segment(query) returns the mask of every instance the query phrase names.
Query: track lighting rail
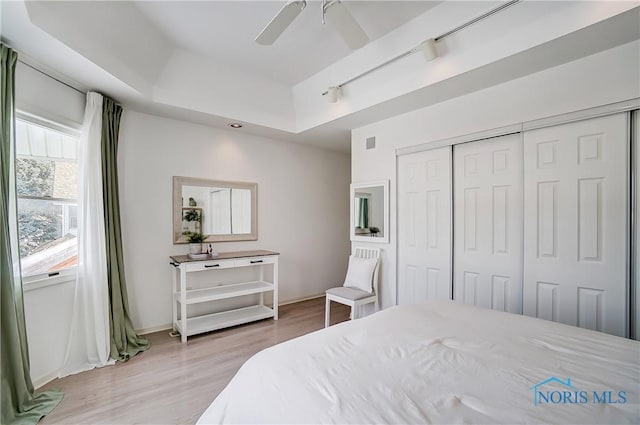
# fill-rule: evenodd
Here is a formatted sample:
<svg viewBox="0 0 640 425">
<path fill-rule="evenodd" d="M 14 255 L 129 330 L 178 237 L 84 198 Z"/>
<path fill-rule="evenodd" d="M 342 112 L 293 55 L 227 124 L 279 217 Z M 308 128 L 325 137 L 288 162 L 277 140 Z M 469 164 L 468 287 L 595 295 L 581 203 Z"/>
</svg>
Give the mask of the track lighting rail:
<svg viewBox="0 0 640 425">
<path fill-rule="evenodd" d="M 325 96 L 331 92 L 333 96 L 329 96 L 329 101 L 333 103 L 337 100 L 337 92 L 343 87 L 380 69 L 385 67 L 394 62 L 424 49 L 426 58 L 430 60 L 437 58 L 437 51 L 435 48 L 435 43 L 460 31 L 476 23 L 502 11 L 522 1 L 523 0 L 511 0 L 503 4 L 444 33 L 436 37 L 427 40 L 407 51 L 392 58 L 385 62 L 359 74 L 348 80 L 336 86 L 330 88 L 321 95 Z"/>
</svg>

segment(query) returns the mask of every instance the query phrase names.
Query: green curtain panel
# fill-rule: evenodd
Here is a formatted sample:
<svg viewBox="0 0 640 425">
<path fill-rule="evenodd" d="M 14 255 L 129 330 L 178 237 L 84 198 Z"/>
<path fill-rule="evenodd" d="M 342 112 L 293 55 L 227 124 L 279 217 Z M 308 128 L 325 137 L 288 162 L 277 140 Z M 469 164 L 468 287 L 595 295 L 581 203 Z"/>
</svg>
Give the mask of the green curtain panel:
<svg viewBox="0 0 640 425">
<path fill-rule="evenodd" d="M 359 204 L 358 227 L 363 228 L 369 228 L 369 215 L 368 198 L 359 198 Z"/>
<path fill-rule="evenodd" d="M 125 361 L 136 354 L 149 348 L 149 342 L 135 332 L 129 313 L 129 307 L 125 280 L 121 232 L 117 163 L 118 137 L 122 108 L 111 99 L 104 97 L 103 104 L 102 138 L 101 142 L 102 152 L 102 170 L 107 260 L 107 266 L 110 306 L 110 337 L 111 341 L 110 354 L 111 358 L 121 361 Z"/>
<path fill-rule="evenodd" d="M 63 394 L 55 390 L 35 394 L 31 378 L 24 312 L 22 283 L 17 264 L 17 241 L 11 230 L 16 228 L 15 215 L 11 213 L 16 201 L 14 179 L 12 175 L 14 168 L 13 130 L 14 126 L 15 72 L 17 53 L 7 46 L 1 43 L 0 84 L 0 118 L 1 122 L 0 141 L 0 298 L 1 330 L 0 334 L 1 354 L 1 395 L 0 424 L 35 424 L 44 416 L 51 412 L 62 400 Z"/>
</svg>

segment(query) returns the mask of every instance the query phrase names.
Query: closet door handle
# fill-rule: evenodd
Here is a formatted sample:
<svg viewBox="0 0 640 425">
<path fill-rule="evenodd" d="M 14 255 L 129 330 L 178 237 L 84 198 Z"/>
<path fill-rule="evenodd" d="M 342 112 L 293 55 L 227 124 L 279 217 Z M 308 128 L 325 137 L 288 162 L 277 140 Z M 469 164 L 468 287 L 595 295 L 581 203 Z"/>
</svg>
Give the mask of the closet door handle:
<svg viewBox="0 0 640 425">
<path fill-rule="evenodd" d="M 208 268 L 218 267 L 221 265 L 219 264 L 214 264 L 212 265 L 206 265 L 203 267 Z"/>
<path fill-rule="evenodd" d="M 253 260 L 249 262 L 252 264 L 261 263 L 264 261 L 262 260 Z"/>
</svg>

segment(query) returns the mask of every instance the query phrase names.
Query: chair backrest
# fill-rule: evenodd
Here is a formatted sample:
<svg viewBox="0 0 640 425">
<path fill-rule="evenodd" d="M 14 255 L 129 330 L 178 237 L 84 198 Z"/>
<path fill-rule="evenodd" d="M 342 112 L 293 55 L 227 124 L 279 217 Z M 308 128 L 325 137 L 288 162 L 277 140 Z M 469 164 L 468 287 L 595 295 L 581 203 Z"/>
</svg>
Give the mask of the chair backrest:
<svg viewBox="0 0 640 425">
<path fill-rule="evenodd" d="M 354 257 L 366 259 L 376 259 L 376 265 L 374 269 L 372 285 L 375 294 L 378 295 L 378 287 L 379 285 L 378 272 L 380 264 L 380 248 L 373 248 L 355 247 L 354 254 L 353 252 Z"/>
</svg>

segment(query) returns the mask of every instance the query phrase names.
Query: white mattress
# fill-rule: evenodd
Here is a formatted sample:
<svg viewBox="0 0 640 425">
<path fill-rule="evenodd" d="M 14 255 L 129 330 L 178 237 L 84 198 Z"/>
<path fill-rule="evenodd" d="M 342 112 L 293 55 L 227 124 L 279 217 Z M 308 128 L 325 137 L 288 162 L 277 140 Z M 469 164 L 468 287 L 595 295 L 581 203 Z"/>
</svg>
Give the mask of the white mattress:
<svg viewBox="0 0 640 425">
<path fill-rule="evenodd" d="M 200 418 L 199 424 L 230 423 L 589 423 L 640 423 L 639 387 L 640 375 L 640 342 L 532 318 L 476 308 L 449 302 L 431 302 L 419 305 L 395 307 L 356 321 L 343 323 L 266 349 L 248 360 Z M 571 401 L 576 391 L 583 391 L 589 402 L 558 404 L 541 402 L 535 407 L 533 386 L 552 377 L 565 381 L 570 378 L 573 390 L 555 381 L 538 387 L 541 392 L 569 391 Z M 625 391 L 626 404 L 593 403 L 593 392 L 612 391 L 611 401 L 622 401 L 617 392 Z M 575 400 L 585 401 L 576 394 Z"/>
</svg>

